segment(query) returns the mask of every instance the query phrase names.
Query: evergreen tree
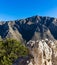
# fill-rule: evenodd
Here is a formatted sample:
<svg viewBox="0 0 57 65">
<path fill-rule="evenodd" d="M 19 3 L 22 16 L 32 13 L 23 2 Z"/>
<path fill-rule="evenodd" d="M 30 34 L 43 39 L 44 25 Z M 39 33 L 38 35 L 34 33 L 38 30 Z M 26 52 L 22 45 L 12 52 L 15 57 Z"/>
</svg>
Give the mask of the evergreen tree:
<svg viewBox="0 0 57 65">
<path fill-rule="evenodd" d="M 13 39 L 7 39 L 5 40 L 0 41 L 0 65 L 12 65 L 12 64 L 14 61 L 15 60 L 19 57 L 28 55 L 28 49 L 23 45 L 21 45 L 23 44 L 18 41 Z"/>
</svg>

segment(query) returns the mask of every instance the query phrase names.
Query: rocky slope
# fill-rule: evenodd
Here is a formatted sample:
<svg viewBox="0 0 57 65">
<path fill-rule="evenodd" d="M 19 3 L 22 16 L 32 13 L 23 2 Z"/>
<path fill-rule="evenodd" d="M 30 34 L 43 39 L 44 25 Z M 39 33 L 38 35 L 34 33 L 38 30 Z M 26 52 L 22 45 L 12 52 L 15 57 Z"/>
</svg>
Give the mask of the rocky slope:
<svg viewBox="0 0 57 65">
<path fill-rule="evenodd" d="M 2 22 L 0 22 L 0 36 L 2 39 L 9 38 L 13 38 L 17 40 L 24 42 L 22 43 L 27 43 L 25 45 L 27 46 L 30 52 L 30 55 L 29 56 L 24 58 L 22 57 L 16 60 L 13 64 L 14 65 L 57 65 L 57 19 L 56 18 L 48 17 L 36 16 L 32 16 L 34 17 L 31 17 L 24 19 L 12 21 Z M 32 58 L 30 58 L 30 56 L 31 54 Z M 21 59 L 21 63 L 20 61 Z"/>
<path fill-rule="evenodd" d="M 36 16 L 32 16 L 34 17 L 31 17 L 24 19 L 12 21 L 0 22 L 0 34 L 1 38 L 4 38 L 2 39 L 7 38 L 14 38 L 18 40 L 23 40 L 28 41 L 32 39 L 34 40 L 43 39 L 47 38 L 53 40 L 57 40 L 57 19 L 55 18 L 54 18 L 50 17 L 52 18 L 48 17 Z"/>
<path fill-rule="evenodd" d="M 30 55 L 32 56 L 28 56 L 24 58 L 21 58 L 17 59 L 13 65 L 57 65 L 57 41 L 54 41 L 54 42 L 50 40 L 46 39 L 44 40 L 39 40 L 35 41 L 31 40 L 28 42 L 27 42 L 26 46 L 27 46 L 30 52 Z M 31 57 L 31 58 L 30 59 L 30 57 Z"/>
</svg>

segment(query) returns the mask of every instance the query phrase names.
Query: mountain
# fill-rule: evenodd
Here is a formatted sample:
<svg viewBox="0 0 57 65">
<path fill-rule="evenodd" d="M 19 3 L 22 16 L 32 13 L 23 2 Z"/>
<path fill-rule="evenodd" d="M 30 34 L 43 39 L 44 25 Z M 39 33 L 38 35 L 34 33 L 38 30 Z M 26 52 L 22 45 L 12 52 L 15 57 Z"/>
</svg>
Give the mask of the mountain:
<svg viewBox="0 0 57 65">
<path fill-rule="evenodd" d="M 0 22 L 0 36 L 2 39 L 11 38 L 15 39 L 24 43 L 28 49 L 29 51 L 29 55 L 26 57 L 21 57 L 14 61 L 16 62 L 13 62 L 13 65 L 57 65 L 57 19 L 52 17 L 47 17 L 37 16 L 33 16 L 25 19 L 23 19 L 12 21 Z"/>
<path fill-rule="evenodd" d="M 48 17 L 37 16 L 33 16 L 25 19 L 23 19 L 12 21 L 0 22 L 0 35 L 2 39 L 9 38 L 13 38 L 19 40 L 25 40 L 27 42 L 32 39 L 33 40 L 38 40 L 47 38 L 53 40 L 57 40 L 57 19 L 56 18 Z"/>
</svg>

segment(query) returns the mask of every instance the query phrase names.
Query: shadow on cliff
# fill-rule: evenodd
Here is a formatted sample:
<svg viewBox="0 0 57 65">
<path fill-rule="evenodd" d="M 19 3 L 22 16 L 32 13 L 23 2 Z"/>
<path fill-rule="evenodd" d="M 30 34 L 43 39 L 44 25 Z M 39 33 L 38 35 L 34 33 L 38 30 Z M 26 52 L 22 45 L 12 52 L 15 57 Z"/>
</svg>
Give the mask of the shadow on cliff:
<svg viewBox="0 0 57 65">
<path fill-rule="evenodd" d="M 21 34 L 24 40 L 26 40 L 26 42 L 30 40 L 31 40 L 31 39 L 33 36 L 36 30 L 37 26 L 38 25 L 34 24 L 29 25 L 25 23 L 24 25 L 24 23 L 20 24 L 20 22 L 16 22 L 16 24 L 14 25 L 18 30 Z"/>
<path fill-rule="evenodd" d="M 7 35 L 9 30 L 9 29 L 7 21 L 5 24 L 1 25 L 0 26 L 0 35 L 2 38 L 6 38 Z"/>
<path fill-rule="evenodd" d="M 55 24 L 51 23 L 49 27 L 51 33 L 56 40 L 57 38 L 57 26 Z"/>
</svg>

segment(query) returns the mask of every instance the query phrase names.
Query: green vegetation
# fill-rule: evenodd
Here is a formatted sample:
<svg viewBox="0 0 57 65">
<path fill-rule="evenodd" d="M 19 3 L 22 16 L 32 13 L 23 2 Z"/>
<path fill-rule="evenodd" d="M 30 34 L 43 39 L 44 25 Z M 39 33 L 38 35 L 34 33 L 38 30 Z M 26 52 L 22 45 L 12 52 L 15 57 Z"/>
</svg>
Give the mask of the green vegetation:
<svg viewBox="0 0 57 65">
<path fill-rule="evenodd" d="M 5 39 L 7 40 L 2 41 L 4 40 L 0 40 L 0 65 L 12 65 L 12 64 L 16 58 L 17 59 L 19 57 L 28 55 L 28 49 L 18 41 L 13 39 Z"/>
</svg>

